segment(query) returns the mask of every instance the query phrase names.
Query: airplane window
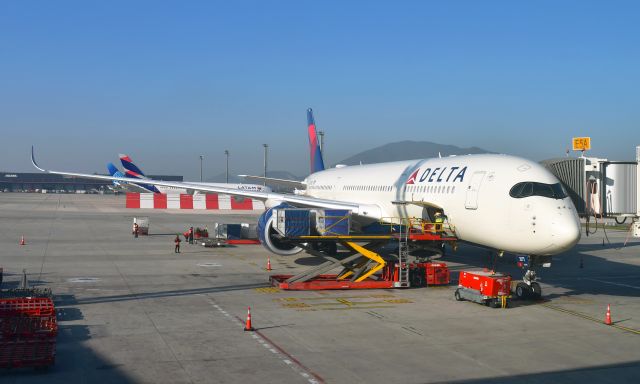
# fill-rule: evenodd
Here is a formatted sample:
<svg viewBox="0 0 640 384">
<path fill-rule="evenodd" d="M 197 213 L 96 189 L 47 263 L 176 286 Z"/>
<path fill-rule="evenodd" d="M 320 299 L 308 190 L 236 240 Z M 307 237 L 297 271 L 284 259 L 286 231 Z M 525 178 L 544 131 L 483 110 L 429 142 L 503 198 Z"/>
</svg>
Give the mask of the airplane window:
<svg viewBox="0 0 640 384">
<path fill-rule="evenodd" d="M 455 186 L 453 186 L 451 190 L 451 193 L 454 193 L 455 191 Z"/>
<path fill-rule="evenodd" d="M 568 196 L 561 183 L 549 184 L 533 182 L 522 182 L 514 185 L 509 192 L 510 196 L 516 198 L 523 198 L 533 196 L 538 196 L 556 199 L 562 199 Z"/>
</svg>

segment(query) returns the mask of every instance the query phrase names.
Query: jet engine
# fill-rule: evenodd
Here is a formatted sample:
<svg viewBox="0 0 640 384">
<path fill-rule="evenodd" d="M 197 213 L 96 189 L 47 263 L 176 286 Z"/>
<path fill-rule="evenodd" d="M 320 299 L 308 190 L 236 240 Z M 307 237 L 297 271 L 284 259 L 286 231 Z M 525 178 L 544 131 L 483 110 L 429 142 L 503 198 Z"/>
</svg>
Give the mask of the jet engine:
<svg viewBox="0 0 640 384">
<path fill-rule="evenodd" d="M 288 256 L 296 254 L 302 251 L 303 249 L 293 244 L 289 244 L 282 241 L 280 236 L 273 227 L 273 223 L 275 219 L 273 215 L 273 209 L 284 208 L 293 208 L 288 204 L 283 203 L 277 206 L 270 208 L 261 215 L 258 221 L 257 228 L 258 235 L 263 246 L 273 253 L 284 256 Z"/>
</svg>

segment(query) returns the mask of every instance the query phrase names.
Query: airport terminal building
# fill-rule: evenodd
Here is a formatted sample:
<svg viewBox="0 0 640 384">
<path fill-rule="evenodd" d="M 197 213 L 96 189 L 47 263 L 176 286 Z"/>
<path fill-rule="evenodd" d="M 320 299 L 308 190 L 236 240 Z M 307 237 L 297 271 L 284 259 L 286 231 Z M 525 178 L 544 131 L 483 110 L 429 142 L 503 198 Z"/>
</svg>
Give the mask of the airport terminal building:
<svg viewBox="0 0 640 384">
<path fill-rule="evenodd" d="M 46 173 L 16 173 L 0 172 L 0 192 L 31 192 L 54 193 L 109 193 L 112 185 L 111 181 L 80 178 Z M 151 175 L 148 177 L 159 180 L 182 182 L 183 176 L 157 175 Z"/>
</svg>

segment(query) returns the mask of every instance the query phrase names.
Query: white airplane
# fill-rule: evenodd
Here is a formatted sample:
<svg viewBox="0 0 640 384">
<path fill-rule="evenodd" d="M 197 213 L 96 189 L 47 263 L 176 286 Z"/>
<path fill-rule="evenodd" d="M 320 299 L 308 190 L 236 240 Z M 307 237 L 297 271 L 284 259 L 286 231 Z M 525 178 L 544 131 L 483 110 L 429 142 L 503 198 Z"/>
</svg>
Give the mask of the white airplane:
<svg viewBox="0 0 640 384">
<path fill-rule="evenodd" d="M 302 251 L 297 245 L 282 242 L 272 226 L 272 208 L 286 204 L 290 206 L 349 210 L 352 214 L 352 223 L 361 227 L 391 218 L 427 218 L 434 209 L 441 210 L 447 217 L 459 240 L 497 251 L 530 256 L 530 264 L 524 280 L 533 294 L 540 294 L 539 284 L 535 283 L 536 277 L 535 269 L 548 261 L 550 256 L 571 249 L 580 240 L 580 224 L 575 207 L 558 179 L 542 166 L 525 158 L 494 154 L 470 155 L 339 167 L 325 170 L 319 148 L 312 113 L 310 108 L 308 114 L 311 155 L 311 174 L 301 182 L 293 182 L 307 188 L 295 194 L 287 194 L 257 191 L 245 191 L 227 188 L 144 179 L 145 184 L 227 194 L 263 200 L 267 209 L 259 219 L 258 230 L 263 244 L 269 251 L 281 255 L 292 255 Z M 45 170 L 36 164 L 32 150 L 32 161 L 34 166 L 43 172 L 88 178 L 133 182 L 132 179 Z"/>
</svg>

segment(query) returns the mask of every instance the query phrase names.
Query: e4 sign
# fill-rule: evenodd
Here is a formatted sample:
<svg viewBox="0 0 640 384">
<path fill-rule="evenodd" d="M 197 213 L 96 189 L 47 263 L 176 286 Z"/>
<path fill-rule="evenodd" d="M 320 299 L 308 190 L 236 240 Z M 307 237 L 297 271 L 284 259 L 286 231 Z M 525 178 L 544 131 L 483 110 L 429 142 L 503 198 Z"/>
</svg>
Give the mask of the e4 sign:
<svg viewBox="0 0 640 384">
<path fill-rule="evenodd" d="M 576 151 L 583 151 L 590 150 L 591 148 L 590 141 L 590 137 L 574 137 L 572 140 L 573 150 Z"/>
</svg>

